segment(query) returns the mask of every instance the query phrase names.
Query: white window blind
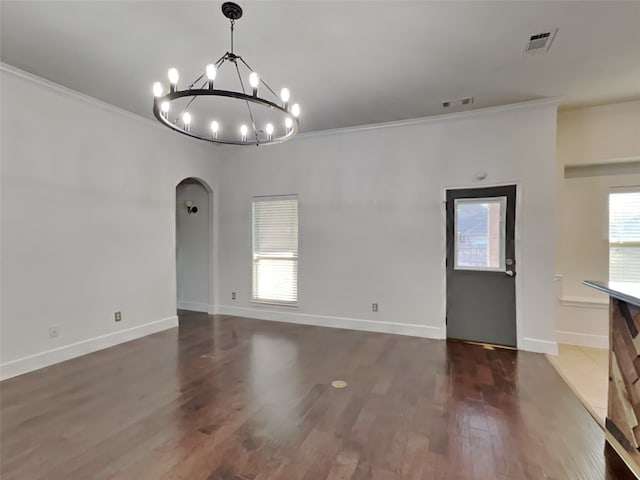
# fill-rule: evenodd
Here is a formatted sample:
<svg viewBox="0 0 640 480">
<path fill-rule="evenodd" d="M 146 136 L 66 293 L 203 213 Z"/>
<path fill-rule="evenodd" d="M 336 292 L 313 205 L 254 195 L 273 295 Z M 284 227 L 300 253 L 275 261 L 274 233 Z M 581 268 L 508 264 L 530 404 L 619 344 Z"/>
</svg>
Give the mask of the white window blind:
<svg viewBox="0 0 640 480">
<path fill-rule="evenodd" d="M 296 196 L 286 196 L 284 197 L 255 197 L 252 202 L 253 222 L 253 267 L 252 300 L 257 302 L 296 305 L 298 300 L 297 285 L 298 259 L 298 201 Z"/>
<path fill-rule="evenodd" d="M 609 281 L 640 282 L 640 187 L 631 190 L 611 192 L 609 196 Z"/>
</svg>

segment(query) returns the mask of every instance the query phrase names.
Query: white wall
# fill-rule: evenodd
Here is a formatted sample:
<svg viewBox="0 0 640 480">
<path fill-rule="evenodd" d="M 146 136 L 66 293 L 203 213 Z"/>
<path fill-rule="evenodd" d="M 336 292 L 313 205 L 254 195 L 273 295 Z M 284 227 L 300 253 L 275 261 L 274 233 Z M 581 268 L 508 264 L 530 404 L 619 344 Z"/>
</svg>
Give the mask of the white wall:
<svg viewBox="0 0 640 480">
<path fill-rule="evenodd" d="M 245 149 L 229 148 L 222 150 L 224 183 L 221 187 L 220 276 L 219 312 L 252 317 L 411 334 L 439 338 L 444 337 L 445 270 L 444 189 L 451 186 L 476 186 L 519 182 L 520 188 L 518 219 L 518 346 L 527 350 L 555 352 L 554 252 L 555 248 L 556 105 L 547 101 L 436 118 L 402 125 L 303 136 L 282 146 Z M 299 194 L 300 219 L 299 308 L 267 308 L 250 303 L 251 241 L 250 201 L 253 195 Z M 475 181 L 476 171 L 488 171 L 486 181 Z M 380 304 L 379 313 L 371 313 L 371 302 Z M 239 293 L 236 301 L 231 301 L 231 291 Z"/>
<path fill-rule="evenodd" d="M 215 150 L 206 144 L 184 138 L 146 120 L 2 65 L 1 75 L 1 236 L 1 361 L 2 376 L 6 377 L 162 329 L 177 325 L 175 285 L 175 187 L 185 177 L 203 178 L 216 191 L 219 179 L 216 174 L 218 162 L 213 156 Z M 59 338 L 49 338 L 48 330 L 51 325 L 59 326 Z M 122 311 L 122 322 L 114 323 L 114 311 Z"/>
<path fill-rule="evenodd" d="M 560 342 L 606 348 L 608 344 L 608 295 L 581 284 L 583 280 L 607 280 L 609 275 L 608 256 L 608 196 L 612 186 L 625 186 L 640 185 L 640 163 L 634 166 L 636 172 L 623 175 L 606 174 L 606 170 L 600 175 L 590 174 L 586 176 L 569 174 L 565 179 L 563 195 L 564 210 L 560 244 L 558 250 L 558 271 L 562 272 L 562 288 L 558 318 L 558 337 Z"/>
<path fill-rule="evenodd" d="M 557 146 L 558 160 L 564 166 L 596 164 L 626 160 L 640 160 L 640 101 L 632 101 L 560 112 L 558 116 Z"/>
<path fill-rule="evenodd" d="M 555 351 L 553 287 L 556 104 L 545 102 L 499 108 L 378 128 L 308 135 L 279 147 L 219 149 L 175 134 L 154 123 L 3 65 L 1 71 L 1 330 L 0 375 L 4 378 L 176 325 L 175 186 L 186 177 L 200 178 L 213 190 L 215 209 L 212 216 L 213 268 L 209 288 L 220 312 L 272 319 L 444 338 L 444 188 L 518 182 L 520 188 L 518 227 L 518 345 L 534 351 Z M 295 309 L 258 307 L 250 303 L 250 200 L 252 195 L 299 193 L 300 202 L 300 306 Z M 59 327 L 59 337 L 50 339 L 47 332 L 52 325 Z M 478 183 L 474 173 L 486 169 L 487 179 Z M 115 310 L 124 314 L 121 324 L 113 321 Z M 381 304 L 378 314 L 370 312 L 372 301 Z M 231 302 L 231 292 L 238 291 L 238 300 Z"/>
<path fill-rule="evenodd" d="M 210 223 L 210 216 L 209 193 L 202 184 L 190 182 L 179 184 L 176 190 L 176 240 L 177 288 L 178 308 L 195 311 L 208 312 L 213 310 L 212 292 L 209 286 L 211 246 L 211 237 L 213 233 Z M 188 214 L 185 201 L 192 201 L 198 209 L 197 213 Z"/>
<path fill-rule="evenodd" d="M 640 185 L 640 102 L 636 101 L 580 109 L 562 112 L 558 115 L 557 160 L 560 171 L 566 170 L 560 190 L 559 199 L 562 207 L 559 211 L 559 226 L 557 244 L 557 272 L 560 276 L 558 320 L 558 338 L 560 342 L 589 346 L 608 347 L 608 297 L 599 291 L 582 285 L 584 279 L 608 280 L 608 194 L 611 187 Z"/>
</svg>

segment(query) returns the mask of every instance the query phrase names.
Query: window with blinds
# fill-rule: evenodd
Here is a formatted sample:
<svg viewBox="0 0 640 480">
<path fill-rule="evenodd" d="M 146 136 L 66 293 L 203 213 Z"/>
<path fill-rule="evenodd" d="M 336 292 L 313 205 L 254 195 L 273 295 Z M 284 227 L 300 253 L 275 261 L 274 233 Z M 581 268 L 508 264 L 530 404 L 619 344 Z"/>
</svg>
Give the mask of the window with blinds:
<svg viewBox="0 0 640 480">
<path fill-rule="evenodd" d="M 640 187 L 638 188 L 612 191 L 609 196 L 609 281 L 640 282 Z"/>
<path fill-rule="evenodd" d="M 298 201 L 296 196 L 281 196 L 279 197 L 255 197 L 252 202 L 252 229 L 253 261 L 252 301 L 279 304 L 296 305 L 298 300 L 297 285 L 298 261 Z"/>
</svg>

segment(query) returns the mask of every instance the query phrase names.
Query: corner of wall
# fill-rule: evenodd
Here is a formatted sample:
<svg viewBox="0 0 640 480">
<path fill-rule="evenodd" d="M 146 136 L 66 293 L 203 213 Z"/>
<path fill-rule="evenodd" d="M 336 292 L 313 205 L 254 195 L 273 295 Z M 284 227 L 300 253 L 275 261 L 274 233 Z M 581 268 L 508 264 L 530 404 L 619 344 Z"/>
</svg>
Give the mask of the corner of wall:
<svg viewBox="0 0 640 480">
<path fill-rule="evenodd" d="M 131 328 L 92 338 L 11 361 L 0 365 L 0 380 L 4 380 L 58 363 L 91 353 L 168 329 L 178 327 L 178 316 L 173 316 L 167 318 L 151 322 Z"/>
</svg>

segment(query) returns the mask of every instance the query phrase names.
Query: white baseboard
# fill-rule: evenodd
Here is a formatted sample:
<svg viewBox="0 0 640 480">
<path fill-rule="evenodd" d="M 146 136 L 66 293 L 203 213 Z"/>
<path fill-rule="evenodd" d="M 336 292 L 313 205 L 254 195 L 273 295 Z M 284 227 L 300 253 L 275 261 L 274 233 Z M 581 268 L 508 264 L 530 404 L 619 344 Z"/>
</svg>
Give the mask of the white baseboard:
<svg viewBox="0 0 640 480">
<path fill-rule="evenodd" d="M 440 339 L 444 338 L 440 327 L 371 320 L 297 313 L 221 305 L 216 305 L 217 313 L 263 320 L 336 328 L 404 335 L 427 338 Z"/>
<path fill-rule="evenodd" d="M 558 351 L 558 347 L 557 342 L 550 341 L 531 338 L 522 338 L 522 345 L 517 346 L 519 349 L 532 352 L 548 354 L 557 355 Z"/>
<path fill-rule="evenodd" d="M 74 343 L 11 361 L 0 365 L 0 379 L 3 380 L 70 359 L 143 337 L 157 332 L 178 326 L 178 316 L 174 316 L 126 329 Z"/>
<path fill-rule="evenodd" d="M 609 340 L 608 335 L 597 335 L 565 331 L 557 331 L 557 339 L 559 343 L 581 346 L 608 349 L 609 347 Z"/>
<path fill-rule="evenodd" d="M 208 313 L 213 314 L 214 306 L 204 303 L 199 302 L 183 301 L 178 300 L 177 304 L 177 308 L 192 311 Z"/>
</svg>

